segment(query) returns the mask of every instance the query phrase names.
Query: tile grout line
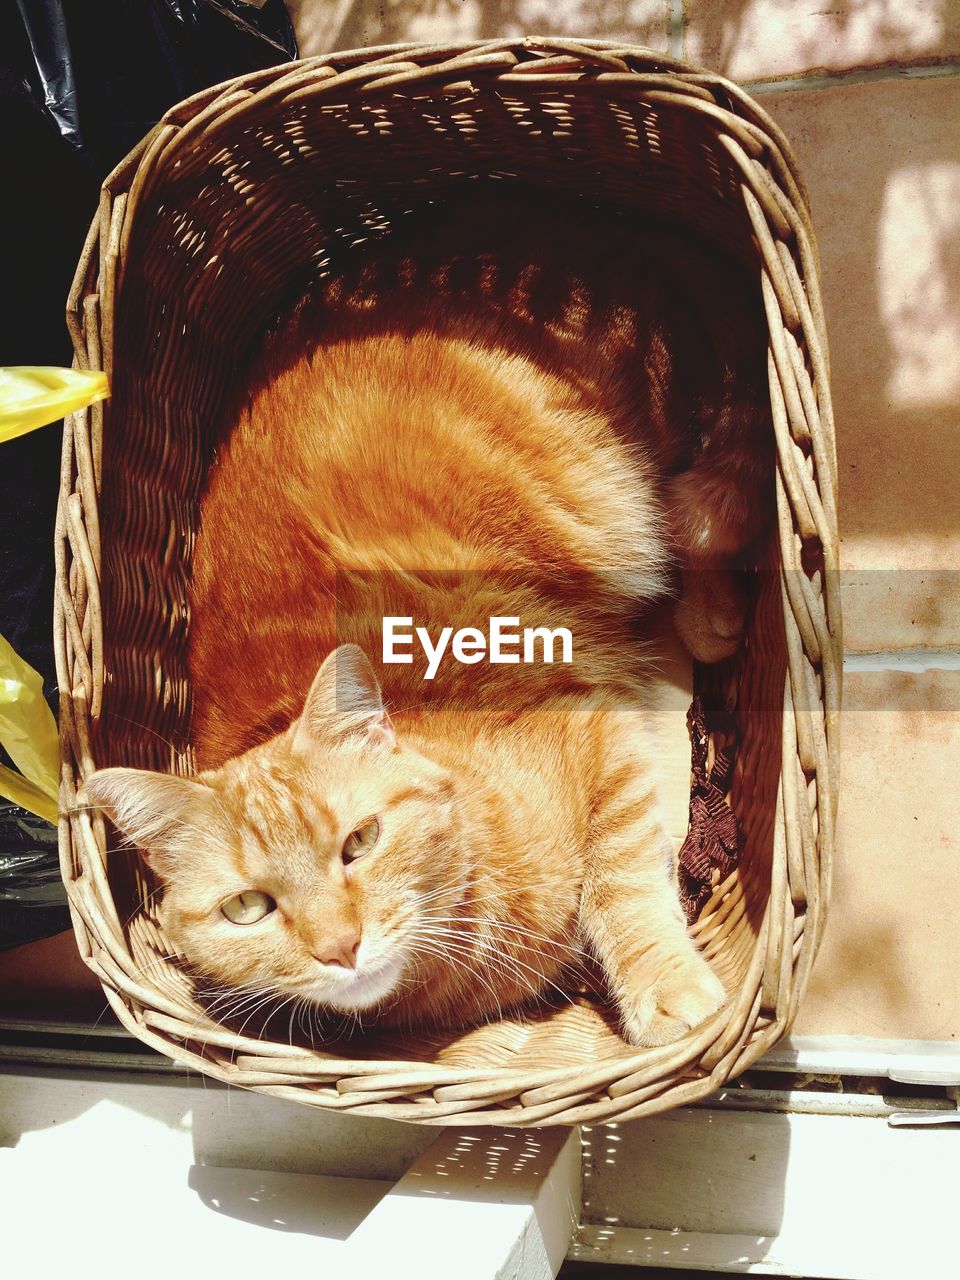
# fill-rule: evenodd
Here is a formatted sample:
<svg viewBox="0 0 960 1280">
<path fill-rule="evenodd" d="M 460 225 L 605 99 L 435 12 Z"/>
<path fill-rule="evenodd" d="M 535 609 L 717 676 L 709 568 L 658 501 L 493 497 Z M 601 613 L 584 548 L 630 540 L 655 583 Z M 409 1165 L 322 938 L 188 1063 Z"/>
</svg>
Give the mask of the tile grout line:
<svg viewBox="0 0 960 1280">
<path fill-rule="evenodd" d="M 684 0 L 670 0 L 667 19 L 668 51 L 673 58 L 685 59 L 684 40 L 685 16 L 684 11 Z"/>
<path fill-rule="evenodd" d="M 843 668 L 846 673 L 895 671 L 917 674 L 935 670 L 960 670 L 960 647 L 938 648 L 908 648 L 867 652 L 846 651 L 844 655 Z"/>
<path fill-rule="evenodd" d="M 922 79 L 954 78 L 960 75 L 960 58 L 926 65 L 900 66 L 892 65 L 861 69 L 844 70 L 833 72 L 803 73 L 793 76 L 760 80 L 738 79 L 737 83 L 754 95 L 761 96 L 769 93 L 811 91 L 821 91 L 829 88 Z"/>
</svg>

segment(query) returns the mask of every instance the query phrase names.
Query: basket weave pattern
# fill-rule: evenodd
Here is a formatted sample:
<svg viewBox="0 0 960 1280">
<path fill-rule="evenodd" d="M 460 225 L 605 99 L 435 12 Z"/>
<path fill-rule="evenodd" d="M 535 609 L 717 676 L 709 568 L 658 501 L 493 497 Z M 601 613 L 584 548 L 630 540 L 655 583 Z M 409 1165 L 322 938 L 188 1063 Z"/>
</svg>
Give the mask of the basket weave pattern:
<svg viewBox="0 0 960 1280">
<path fill-rule="evenodd" d="M 636 47 L 531 39 L 443 47 L 407 46 L 334 55 L 242 77 L 177 105 L 107 180 L 67 306 L 78 366 L 107 371 L 114 398 L 67 419 L 57 537 L 56 641 L 62 725 L 61 858 L 78 944 L 121 1022 L 149 1045 L 219 1079 L 312 1104 L 429 1123 L 568 1124 L 637 1116 L 702 1098 L 750 1064 L 788 1028 L 803 992 L 823 926 L 835 824 L 841 648 L 837 587 L 836 462 L 817 257 L 805 195 L 788 146 L 772 120 L 730 82 Z M 649 1051 L 626 1047 L 597 1010 L 577 1005 L 495 1023 L 464 1034 L 401 1035 L 317 1046 L 221 1027 L 203 1011 L 152 918 L 150 885 L 135 855 L 109 851 L 102 819 L 82 809 L 82 782 L 94 768 L 113 763 L 190 771 L 187 587 L 199 494 L 215 443 L 211 426 L 263 330 L 327 267 L 331 247 L 388 234 L 393 221 L 418 202 L 458 191 L 477 176 L 535 183 L 681 219 L 693 233 L 718 239 L 759 277 L 768 321 L 771 405 L 777 448 L 777 541 L 741 656 L 731 669 L 741 750 L 728 799 L 740 818 L 747 847 L 741 866 L 716 887 L 693 929 L 733 997 L 726 1008 L 677 1044 Z"/>
</svg>

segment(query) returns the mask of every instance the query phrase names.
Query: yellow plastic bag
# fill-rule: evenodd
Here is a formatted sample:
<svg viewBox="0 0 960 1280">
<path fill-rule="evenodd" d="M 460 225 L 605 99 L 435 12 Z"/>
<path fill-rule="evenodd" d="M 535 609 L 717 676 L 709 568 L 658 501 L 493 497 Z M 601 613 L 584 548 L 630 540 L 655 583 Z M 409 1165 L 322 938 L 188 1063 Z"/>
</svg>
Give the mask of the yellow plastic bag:
<svg viewBox="0 0 960 1280">
<path fill-rule="evenodd" d="M 103 372 L 39 366 L 0 367 L 0 443 L 15 438 L 107 397 L 109 390 L 106 376 Z"/>
<path fill-rule="evenodd" d="M 17 654 L 4 637 L 0 634 L 0 743 L 21 773 L 0 765 L 0 794 L 52 823 L 58 820 L 59 743 L 56 722 L 43 696 L 41 676 Z"/>
<path fill-rule="evenodd" d="M 0 764 L 0 795 L 55 825 L 58 819 L 59 746 L 56 722 L 43 697 L 41 676 L 19 656 L 0 634 L 0 743 L 20 772 Z M 0 443 L 11 440 L 107 397 L 109 390 L 105 373 L 41 366 L 0 367 Z"/>
</svg>

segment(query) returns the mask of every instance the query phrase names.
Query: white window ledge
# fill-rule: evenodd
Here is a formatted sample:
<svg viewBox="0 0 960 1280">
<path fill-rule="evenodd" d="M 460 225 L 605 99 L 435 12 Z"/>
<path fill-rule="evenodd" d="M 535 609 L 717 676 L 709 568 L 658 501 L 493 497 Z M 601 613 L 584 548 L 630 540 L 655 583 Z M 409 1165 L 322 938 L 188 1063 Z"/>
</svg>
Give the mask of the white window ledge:
<svg viewBox="0 0 960 1280">
<path fill-rule="evenodd" d="M 565 1257 L 645 1266 L 864 1280 L 950 1274 L 955 1264 L 950 1235 L 956 1203 L 960 1129 L 891 1126 L 891 1103 L 873 1094 L 852 1100 L 845 1115 L 836 1095 L 799 1095 L 771 1094 L 762 1110 L 746 1109 L 736 1097 L 642 1121 L 582 1130 L 429 1129 L 304 1108 L 194 1078 L 10 1067 L 0 1075 L 0 1203 L 3 1209 L 2 1250 L 12 1275 L 69 1274 L 78 1280 L 205 1276 L 240 1263 L 245 1274 L 269 1267 L 271 1274 L 381 1280 L 550 1280 Z"/>
</svg>

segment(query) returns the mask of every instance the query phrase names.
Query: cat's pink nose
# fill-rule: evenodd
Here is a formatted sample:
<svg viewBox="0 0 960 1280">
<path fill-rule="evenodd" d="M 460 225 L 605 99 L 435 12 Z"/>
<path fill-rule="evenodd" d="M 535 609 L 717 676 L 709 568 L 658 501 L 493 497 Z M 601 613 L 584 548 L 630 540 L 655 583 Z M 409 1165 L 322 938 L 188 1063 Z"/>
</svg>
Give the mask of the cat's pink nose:
<svg viewBox="0 0 960 1280">
<path fill-rule="evenodd" d="M 313 952 L 315 958 L 323 963 L 338 965 L 345 968 L 356 968 L 357 954 L 360 942 L 360 935 L 357 930 L 352 929 L 327 940 Z"/>
</svg>

